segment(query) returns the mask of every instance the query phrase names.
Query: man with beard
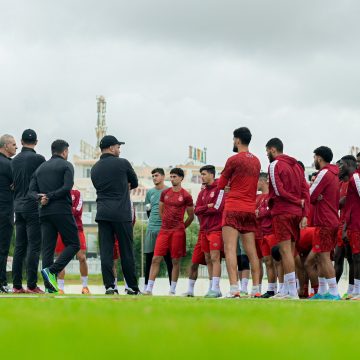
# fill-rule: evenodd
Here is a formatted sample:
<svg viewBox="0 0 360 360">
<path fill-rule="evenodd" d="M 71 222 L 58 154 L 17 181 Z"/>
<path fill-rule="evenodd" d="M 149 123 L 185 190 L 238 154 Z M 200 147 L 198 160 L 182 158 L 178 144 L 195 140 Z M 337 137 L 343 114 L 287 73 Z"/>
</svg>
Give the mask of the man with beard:
<svg viewBox="0 0 360 360">
<path fill-rule="evenodd" d="M 291 299 L 299 299 L 296 284 L 294 253 L 294 244 L 299 240 L 300 234 L 300 228 L 305 228 L 307 224 L 307 212 L 309 208 L 309 192 L 302 167 L 294 158 L 283 154 L 283 144 L 281 140 L 277 138 L 272 138 L 267 142 L 266 147 L 267 155 L 270 161 L 269 172 L 270 183 L 269 190 L 269 207 L 271 211 L 273 228 L 274 234 L 279 246 L 284 272 L 284 280 L 286 292 L 280 293 L 275 296 L 276 298 Z"/>
<path fill-rule="evenodd" d="M 338 208 L 339 210 L 339 182 L 338 175 L 339 171 L 337 166 L 330 164 L 333 158 L 333 154 L 330 148 L 325 146 L 321 146 L 314 150 L 314 160 L 315 168 L 320 171 L 310 189 L 310 200 L 314 207 L 313 224 L 315 228 L 313 247 L 308 258 L 310 262 L 315 257 L 319 275 L 319 288 L 318 292 L 312 299 L 317 299 L 340 300 L 336 279 L 335 272 L 330 256 L 331 251 L 335 248 L 339 223 Z"/>
<path fill-rule="evenodd" d="M 337 238 L 337 244 L 334 255 L 334 263 L 337 282 L 339 282 L 343 272 L 344 260 L 346 258 L 349 265 L 349 282 L 347 291 L 342 298 L 347 298 L 352 295 L 354 287 L 354 269 L 350 245 L 345 231 L 344 233 L 346 199 L 349 182 L 350 177 L 356 168 L 356 158 L 351 155 L 346 155 L 339 160 L 337 164 L 339 168 L 339 178 L 340 182 L 339 193 L 340 198 L 339 205 L 340 223 Z"/>
<path fill-rule="evenodd" d="M 185 230 L 192 222 L 194 218 L 194 213 L 193 200 L 191 196 L 181 185 L 185 175 L 181 168 L 173 168 L 170 172 L 170 180 L 172 184 L 172 188 L 166 189 L 161 194 L 159 206 L 159 211 L 162 222 L 161 228 L 156 241 L 148 283 L 145 294 L 151 296 L 155 280 L 159 272 L 162 259 L 170 250 L 173 266 L 172 273 L 172 278 L 170 288 L 169 295 L 175 295 L 180 268 L 180 259 L 186 255 L 186 235 Z M 187 218 L 184 223 L 184 216 L 186 210 Z"/>
<path fill-rule="evenodd" d="M 345 207 L 345 219 L 344 232 L 347 231 L 349 238 L 352 253 L 354 270 L 354 289 L 352 295 L 348 297 L 356 300 L 360 300 L 360 182 L 359 169 L 355 171 L 355 162 L 348 160 L 348 167 L 347 171 L 350 179 L 348 189 Z"/>
<path fill-rule="evenodd" d="M 228 185 L 230 189 L 226 196 L 222 224 L 222 231 L 226 262 L 230 285 L 230 291 L 227 297 L 236 298 L 240 297 L 237 269 L 237 245 L 240 232 L 242 239 L 244 248 L 249 259 L 251 266 L 253 286 L 251 295 L 254 297 L 260 297 L 260 265 L 255 243 L 256 219 L 255 215 L 257 186 L 260 170 L 260 163 L 257 157 L 253 154 L 249 152 L 249 144 L 253 135 L 247 127 L 242 127 L 234 130 L 233 136 L 233 150 L 236 154 L 228 159 L 224 169 L 219 180 L 218 188 L 223 191 Z"/>
</svg>

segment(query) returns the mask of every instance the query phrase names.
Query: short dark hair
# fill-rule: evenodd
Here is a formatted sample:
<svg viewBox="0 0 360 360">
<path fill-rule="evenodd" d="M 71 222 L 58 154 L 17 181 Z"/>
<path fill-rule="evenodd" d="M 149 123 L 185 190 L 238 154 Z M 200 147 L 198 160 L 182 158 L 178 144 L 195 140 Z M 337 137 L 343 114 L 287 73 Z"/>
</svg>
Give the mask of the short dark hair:
<svg viewBox="0 0 360 360">
<path fill-rule="evenodd" d="M 164 176 L 165 176 L 165 172 L 163 168 L 156 168 L 152 170 L 151 173 L 152 174 L 158 173 Z"/>
<path fill-rule="evenodd" d="M 331 162 L 333 158 L 333 154 L 332 150 L 328 147 L 324 146 L 320 146 L 313 151 L 316 156 L 320 156 L 325 162 L 329 163 Z"/>
<path fill-rule="evenodd" d="M 305 171 L 305 166 L 302 161 L 299 160 L 297 161 L 300 166 L 302 167 L 303 171 Z"/>
<path fill-rule="evenodd" d="M 211 174 L 215 176 L 216 174 L 215 166 L 211 165 L 206 165 L 200 168 L 200 174 L 202 171 L 206 171 Z"/>
<path fill-rule="evenodd" d="M 55 140 L 51 145 L 51 149 L 52 155 L 57 154 L 61 154 L 65 149 L 69 147 L 69 145 L 65 140 L 57 139 L 59 140 Z"/>
<path fill-rule="evenodd" d="M 233 135 L 234 137 L 240 139 L 241 143 L 244 145 L 249 145 L 252 137 L 252 135 L 250 131 L 247 127 L 241 127 L 234 130 Z"/>
<path fill-rule="evenodd" d="M 259 177 L 259 179 L 263 179 L 268 180 L 268 173 L 266 172 L 260 172 Z"/>
<path fill-rule="evenodd" d="M 170 174 L 175 174 L 179 176 L 180 177 L 184 178 L 185 175 L 183 169 L 179 168 L 173 168 L 172 170 L 171 168 Z"/>
<path fill-rule="evenodd" d="M 356 158 L 352 155 L 346 155 L 344 156 L 340 159 L 348 164 L 348 166 L 352 166 L 356 167 L 356 162 L 357 162 Z"/>
<path fill-rule="evenodd" d="M 283 142 L 278 138 L 271 138 L 266 144 L 266 148 L 271 148 L 271 147 L 275 148 L 278 152 L 282 153 L 283 151 Z"/>
</svg>

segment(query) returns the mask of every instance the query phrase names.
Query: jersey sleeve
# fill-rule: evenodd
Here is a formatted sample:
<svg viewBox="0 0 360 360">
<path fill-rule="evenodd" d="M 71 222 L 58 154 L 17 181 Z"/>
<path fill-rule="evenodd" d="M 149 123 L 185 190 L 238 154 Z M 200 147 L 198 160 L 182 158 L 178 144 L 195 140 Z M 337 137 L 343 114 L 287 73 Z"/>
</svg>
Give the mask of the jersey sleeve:
<svg viewBox="0 0 360 360">
<path fill-rule="evenodd" d="M 74 199 L 72 205 L 72 211 L 74 216 L 76 217 L 82 214 L 83 206 L 83 200 L 80 191 L 73 191 Z"/>
<path fill-rule="evenodd" d="M 233 163 L 231 159 L 232 158 L 228 159 L 222 172 L 218 183 L 218 189 L 222 190 L 226 187 L 228 183 L 231 178 L 233 171 Z"/>
<path fill-rule="evenodd" d="M 168 192 L 166 191 L 162 191 L 161 195 L 160 196 L 160 202 L 164 203 L 166 193 Z"/>
<path fill-rule="evenodd" d="M 192 196 L 189 194 L 187 194 L 185 198 L 185 203 L 187 207 L 193 207 L 194 205 Z"/>
<path fill-rule="evenodd" d="M 314 182 L 310 188 L 310 201 L 313 205 L 314 204 L 318 201 L 318 197 L 320 196 L 327 184 L 327 177 L 326 175 L 328 171 L 328 169 L 322 169 L 318 174 Z"/>
<path fill-rule="evenodd" d="M 223 212 L 225 201 L 225 194 L 224 190 L 220 190 L 218 189 L 215 194 L 214 201 L 214 206 L 210 208 L 208 206 L 205 213 L 208 214 L 214 214 Z"/>
<path fill-rule="evenodd" d="M 207 205 L 204 205 L 203 202 L 202 198 L 203 194 L 203 189 L 198 195 L 197 200 L 195 206 L 195 215 L 197 215 L 197 216 L 202 214 L 206 211 L 207 207 Z"/>
</svg>

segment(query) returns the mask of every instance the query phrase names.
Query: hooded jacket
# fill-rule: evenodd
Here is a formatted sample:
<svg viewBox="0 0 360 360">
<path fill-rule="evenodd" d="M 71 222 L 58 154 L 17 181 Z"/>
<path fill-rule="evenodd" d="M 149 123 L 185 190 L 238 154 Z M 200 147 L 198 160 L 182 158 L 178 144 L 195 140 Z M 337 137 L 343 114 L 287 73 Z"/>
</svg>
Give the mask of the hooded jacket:
<svg viewBox="0 0 360 360">
<path fill-rule="evenodd" d="M 360 231 L 360 172 L 356 171 L 350 178 L 347 192 L 345 207 L 345 219 L 348 229 L 355 231 Z"/>
<path fill-rule="evenodd" d="M 305 179 L 304 171 L 295 158 L 282 154 L 281 153 L 269 166 L 269 207 L 271 210 L 271 215 L 274 216 L 282 214 L 291 214 L 297 216 L 307 216 L 309 211 L 309 187 Z M 304 207 L 302 207 L 302 200 L 306 201 Z"/>
<path fill-rule="evenodd" d="M 201 190 L 198 196 L 195 208 L 195 215 L 198 216 L 200 223 L 200 231 L 211 232 L 217 231 L 221 231 L 222 214 L 224 207 L 224 203 L 225 197 L 224 190 L 217 189 L 218 183 L 217 179 L 213 184 L 205 186 L 205 188 Z M 213 204 L 213 207 L 208 207 L 209 204 Z"/>
<path fill-rule="evenodd" d="M 338 214 L 339 208 L 339 182 L 338 175 L 339 171 L 336 165 L 329 164 L 322 168 L 319 172 L 315 179 L 315 180 L 310 189 L 310 202 L 314 205 L 313 224 L 315 226 L 322 226 L 335 228 L 339 226 L 339 218 Z"/>
</svg>

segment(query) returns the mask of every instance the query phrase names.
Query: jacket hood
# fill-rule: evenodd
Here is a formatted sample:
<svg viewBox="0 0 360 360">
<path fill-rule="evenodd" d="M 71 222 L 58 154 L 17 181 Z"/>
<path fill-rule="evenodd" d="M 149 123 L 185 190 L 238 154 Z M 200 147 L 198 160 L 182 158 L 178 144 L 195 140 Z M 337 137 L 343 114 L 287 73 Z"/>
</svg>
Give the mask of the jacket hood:
<svg viewBox="0 0 360 360">
<path fill-rule="evenodd" d="M 333 173 L 334 175 L 338 176 L 339 172 L 339 170 L 338 166 L 331 164 L 326 165 L 323 169 L 326 169 Z"/>
<path fill-rule="evenodd" d="M 216 179 L 215 179 L 213 184 L 209 185 L 206 186 L 207 190 L 208 189 L 216 188 L 218 184 L 218 181 L 220 180 Z"/>
<path fill-rule="evenodd" d="M 297 160 L 294 158 L 290 156 L 283 154 L 279 155 L 278 155 L 275 160 L 283 161 L 289 164 L 289 165 L 293 165 L 298 164 Z"/>
</svg>

